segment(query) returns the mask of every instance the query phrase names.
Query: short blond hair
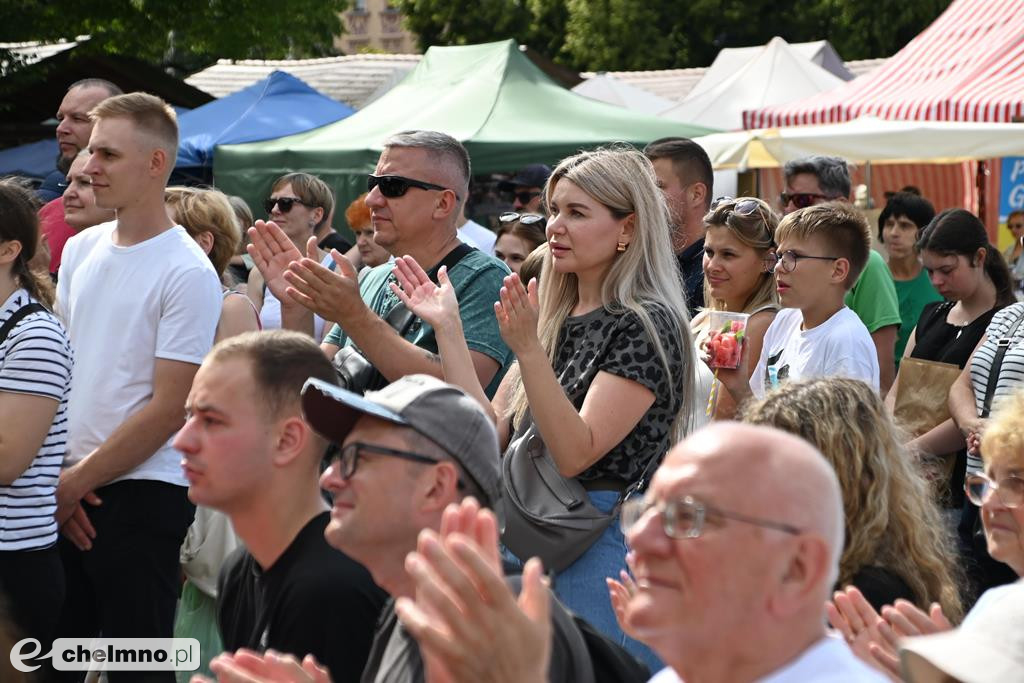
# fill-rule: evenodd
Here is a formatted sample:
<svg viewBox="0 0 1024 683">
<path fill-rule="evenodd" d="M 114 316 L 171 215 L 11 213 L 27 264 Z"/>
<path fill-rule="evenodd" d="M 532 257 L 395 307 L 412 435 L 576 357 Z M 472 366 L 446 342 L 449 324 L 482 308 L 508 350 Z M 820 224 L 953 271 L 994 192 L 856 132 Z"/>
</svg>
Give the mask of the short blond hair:
<svg viewBox="0 0 1024 683">
<path fill-rule="evenodd" d="M 844 202 L 830 202 L 800 209 L 784 217 L 774 232 L 777 245 L 790 238 L 801 240 L 816 238 L 829 250 L 828 256 L 846 259 L 851 266 L 844 284 L 848 291 L 854 285 L 867 263 L 871 249 L 871 230 L 865 218 L 856 208 Z"/>
<path fill-rule="evenodd" d="M 217 190 L 181 187 L 169 187 L 165 193 L 165 203 L 174 213 L 175 218 L 194 240 L 203 232 L 209 232 L 213 238 L 213 247 L 208 255 L 219 277 L 223 275 L 241 240 L 241 232 L 232 206 L 227 196 Z"/>
<path fill-rule="evenodd" d="M 987 464 L 994 462 L 1011 462 L 1017 465 L 1024 465 L 1024 389 L 1010 395 L 1000 401 L 983 434 L 981 444 L 981 453 L 983 461 Z"/>
<path fill-rule="evenodd" d="M 172 157 L 169 161 L 169 167 L 173 168 L 178 146 L 178 127 L 176 113 L 162 98 L 146 93 L 135 92 L 107 98 L 95 106 L 88 114 L 93 121 L 116 118 L 124 118 L 133 122 L 139 129 L 152 136 L 167 150 Z"/>
</svg>

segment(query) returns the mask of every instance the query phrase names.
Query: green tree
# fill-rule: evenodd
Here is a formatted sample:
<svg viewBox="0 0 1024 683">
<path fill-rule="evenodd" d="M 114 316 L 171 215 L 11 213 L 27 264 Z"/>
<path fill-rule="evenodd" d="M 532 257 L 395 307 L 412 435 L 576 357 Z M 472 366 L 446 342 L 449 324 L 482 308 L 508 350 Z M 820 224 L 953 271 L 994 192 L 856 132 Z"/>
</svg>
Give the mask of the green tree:
<svg viewBox="0 0 1024 683">
<path fill-rule="evenodd" d="M 71 39 L 85 34 L 91 37 L 85 49 L 125 54 L 184 70 L 220 58 L 279 58 L 321 56 L 334 53 L 333 38 L 344 30 L 339 13 L 349 8 L 349 0 L 168 0 L 63 0 L 59 2 L 40 2 L 36 0 L 2 0 L 0 11 L 0 42 Z"/>
<path fill-rule="evenodd" d="M 396 3 L 406 16 L 408 27 L 419 35 L 421 47 L 484 42 L 514 37 L 562 64 L 581 70 L 651 69 L 709 65 L 721 48 L 764 44 L 777 34 L 790 42 L 828 39 L 845 59 L 891 56 L 925 28 L 950 4 L 949 0 L 685 0 L 481 0 L 400 0 Z"/>
</svg>

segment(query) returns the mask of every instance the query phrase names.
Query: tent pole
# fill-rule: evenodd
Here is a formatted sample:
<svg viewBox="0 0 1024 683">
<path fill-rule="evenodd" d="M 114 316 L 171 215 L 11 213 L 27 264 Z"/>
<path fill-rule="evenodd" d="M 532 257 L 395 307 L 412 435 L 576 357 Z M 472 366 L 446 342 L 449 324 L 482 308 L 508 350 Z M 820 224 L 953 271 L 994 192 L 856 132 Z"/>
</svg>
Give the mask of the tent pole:
<svg viewBox="0 0 1024 683">
<path fill-rule="evenodd" d="M 865 177 L 864 175 L 866 190 L 866 208 L 870 209 L 874 208 L 872 189 L 872 167 L 870 161 L 866 161 L 865 164 Z"/>
<path fill-rule="evenodd" d="M 987 169 L 985 160 L 977 160 L 977 166 L 976 185 L 978 196 L 978 216 L 981 222 L 987 227 L 986 218 L 987 209 L 986 204 L 986 181 Z"/>
</svg>

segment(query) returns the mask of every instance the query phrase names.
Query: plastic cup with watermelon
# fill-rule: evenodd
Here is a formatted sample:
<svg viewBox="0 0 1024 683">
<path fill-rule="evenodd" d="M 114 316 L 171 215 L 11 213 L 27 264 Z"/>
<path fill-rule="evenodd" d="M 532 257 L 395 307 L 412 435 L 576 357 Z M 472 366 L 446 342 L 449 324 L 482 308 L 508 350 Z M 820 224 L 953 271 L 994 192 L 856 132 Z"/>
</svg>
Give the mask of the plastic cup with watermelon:
<svg viewBox="0 0 1024 683">
<path fill-rule="evenodd" d="M 709 367 L 733 369 L 739 367 L 741 360 L 745 338 L 748 314 L 719 311 L 710 311 L 710 328 L 708 336 L 707 350 L 710 355 Z"/>
</svg>

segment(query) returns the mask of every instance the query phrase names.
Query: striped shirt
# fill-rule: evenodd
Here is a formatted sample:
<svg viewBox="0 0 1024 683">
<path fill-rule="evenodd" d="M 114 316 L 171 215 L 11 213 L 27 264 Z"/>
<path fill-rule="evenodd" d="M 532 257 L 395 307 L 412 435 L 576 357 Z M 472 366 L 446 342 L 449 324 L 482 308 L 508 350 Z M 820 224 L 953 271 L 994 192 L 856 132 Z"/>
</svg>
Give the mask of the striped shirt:
<svg viewBox="0 0 1024 683">
<path fill-rule="evenodd" d="M 977 348 L 971 361 L 970 376 L 975 397 L 977 414 L 981 416 L 990 373 L 999 340 L 1007 335 L 1016 322 L 1024 315 L 1024 303 L 1015 303 L 995 313 L 986 331 L 986 335 L 982 344 Z M 991 404 L 992 413 L 998 409 L 1000 400 L 1020 389 L 1024 389 L 1024 321 L 1014 331 L 1002 361 Z M 968 454 L 967 473 L 981 472 L 983 468 L 980 454 Z"/>
<path fill-rule="evenodd" d="M 19 321 L 0 345 L 0 392 L 31 395 L 51 398 L 59 402 L 57 413 L 42 446 L 28 468 L 10 486 L 0 486 L 0 551 L 32 550 L 48 547 L 57 541 L 56 508 L 56 488 L 66 448 L 67 425 L 66 408 L 71 378 L 72 354 L 68 336 L 59 320 L 50 312 L 35 312 Z M 0 308 L 0 326 L 18 309 L 34 301 L 23 288 L 14 292 Z"/>
</svg>

